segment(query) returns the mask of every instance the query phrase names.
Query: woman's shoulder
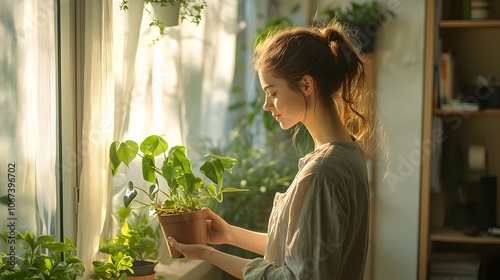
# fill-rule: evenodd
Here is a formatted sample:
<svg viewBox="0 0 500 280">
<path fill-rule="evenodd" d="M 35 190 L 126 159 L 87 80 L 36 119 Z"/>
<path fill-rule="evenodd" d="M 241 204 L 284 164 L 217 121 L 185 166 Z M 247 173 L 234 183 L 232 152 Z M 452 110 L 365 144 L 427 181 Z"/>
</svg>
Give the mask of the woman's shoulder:
<svg viewBox="0 0 500 280">
<path fill-rule="evenodd" d="M 346 181 L 350 181 L 355 178 L 361 179 L 367 176 L 366 172 L 366 161 L 359 143 L 355 142 L 348 142 L 336 141 L 323 145 L 303 158 L 299 163 L 300 177 L 319 176 L 333 182 Z"/>
</svg>

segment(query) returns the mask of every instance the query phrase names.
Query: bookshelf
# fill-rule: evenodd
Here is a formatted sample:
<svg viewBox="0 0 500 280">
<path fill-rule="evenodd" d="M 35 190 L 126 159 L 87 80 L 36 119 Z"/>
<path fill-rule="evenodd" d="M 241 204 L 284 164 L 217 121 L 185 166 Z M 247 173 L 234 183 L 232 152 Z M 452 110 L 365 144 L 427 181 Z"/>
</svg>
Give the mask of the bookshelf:
<svg viewBox="0 0 500 280">
<path fill-rule="evenodd" d="M 479 75 L 484 76 L 491 75 L 496 81 L 500 81 L 500 1 L 490 0 L 489 17 L 481 20 L 463 19 L 464 12 L 458 2 L 447 0 L 426 0 L 426 28 L 422 155 L 418 280 L 430 279 L 431 260 L 435 253 L 449 252 L 478 254 L 481 264 L 477 280 L 500 279 L 500 237 L 487 236 L 481 223 L 481 219 L 486 207 L 482 206 L 485 198 L 480 194 L 479 177 L 485 174 L 496 177 L 495 211 L 496 226 L 500 226 L 500 138 L 500 107 L 481 104 L 477 110 L 446 109 L 443 105 L 440 83 L 441 68 L 437 66 L 443 52 L 451 52 L 454 65 L 452 79 L 453 91 L 446 96 L 464 100 L 467 94 L 466 88 L 474 85 Z M 470 225 L 479 227 L 472 233 L 456 226 L 454 219 L 454 211 L 453 204 L 458 201 L 459 195 L 456 186 L 459 177 L 465 179 L 461 181 L 467 191 L 459 197 L 477 205 L 475 213 L 471 218 Z M 486 164 L 485 171 L 478 175 L 467 168 L 467 149 L 479 140 L 486 148 Z M 463 159 L 462 165 L 457 165 L 457 154 L 462 155 Z M 462 170 L 456 166 L 466 165 Z"/>
</svg>

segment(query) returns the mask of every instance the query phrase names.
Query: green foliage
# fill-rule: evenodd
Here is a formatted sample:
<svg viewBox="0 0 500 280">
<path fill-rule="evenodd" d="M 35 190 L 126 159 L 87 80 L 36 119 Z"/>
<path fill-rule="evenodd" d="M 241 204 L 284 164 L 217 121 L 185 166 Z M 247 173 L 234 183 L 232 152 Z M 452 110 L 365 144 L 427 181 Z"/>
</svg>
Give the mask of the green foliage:
<svg viewBox="0 0 500 280">
<path fill-rule="evenodd" d="M 224 188 L 223 183 L 224 171 L 231 171 L 237 159 L 211 154 L 205 155 L 205 161 L 198 170 L 213 183 L 206 183 L 204 179 L 193 172 L 191 160 L 187 156 L 185 146 L 175 146 L 170 148 L 162 136 L 152 135 L 144 139 L 140 146 L 132 140 L 127 140 L 121 143 L 113 142 L 110 147 L 110 166 L 113 176 L 117 174 L 119 168 L 122 163 L 127 166 L 138 156 L 142 158 L 142 170 L 143 178 L 148 182 L 152 183 L 147 190 L 137 186 L 130 180 L 124 199 L 124 206 L 129 207 L 134 201 L 142 207 L 149 207 L 154 215 L 161 213 L 172 213 L 187 212 L 200 209 L 212 200 L 222 203 L 224 193 L 247 191 L 246 189 L 234 188 Z M 150 199 L 146 202 L 137 200 L 138 191 L 143 192 Z M 159 178 L 166 180 L 167 189 L 161 189 Z M 162 157 L 162 164 L 158 166 L 155 159 L 160 156 Z"/>
<path fill-rule="evenodd" d="M 134 260 L 153 260 L 157 258 L 158 253 L 157 249 L 158 245 L 157 241 L 161 236 L 160 228 L 158 227 L 158 223 L 152 223 L 145 211 L 137 212 L 132 212 L 130 208 L 122 206 L 118 211 L 120 232 L 112 238 L 101 242 L 100 252 L 110 255 L 115 255 L 119 252 L 122 252 L 129 256 Z M 133 215 L 132 219 L 129 219 L 131 214 Z"/>
<path fill-rule="evenodd" d="M 161 233 L 160 229 L 157 223 L 152 224 L 148 214 L 144 211 L 138 212 L 134 212 L 129 208 L 122 206 L 117 212 L 119 220 L 117 222 L 120 227 L 120 232 L 111 238 L 101 241 L 99 252 L 109 255 L 107 262 L 97 261 L 93 261 L 94 269 L 94 274 L 93 279 L 125 279 L 128 270 L 132 275 L 134 271 L 133 261 L 145 261 L 156 260 L 158 253 L 157 249 L 158 245 L 157 240 L 159 240 Z M 158 279 L 163 278 L 158 275 Z M 132 213 L 133 217 L 129 217 Z"/>
<path fill-rule="evenodd" d="M 257 33 L 258 35 L 254 43 L 256 46 L 262 42 L 268 35 L 274 31 L 293 26 L 294 25 L 293 21 L 289 18 L 282 15 L 276 16 L 277 15 L 270 17 L 264 29 L 257 29 Z M 297 14 L 300 10 L 301 6 L 299 2 L 292 6 L 290 11 L 291 15 Z"/>
<path fill-rule="evenodd" d="M 358 26 L 363 26 L 368 23 L 374 23 L 378 25 L 386 21 L 389 17 L 394 15 L 393 11 L 382 7 L 377 1 L 371 1 L 373 2 L 359 3 L 350 2 L 350 6 L 341 6 L 337 5 L 328 7 L 323 10 L 323 14 L 327 15 L 329 19 L 336 19 L 342 22 L 346 22 L 353 25 Z"/>
<path fill-rule="evenodd" d="M 199 1 L 195 0 L 144 0 L 145 4 L 153 3 L 158 4 L 161 6 L 168 6 L 178 4 L 180 5 L 180 15 L 181 21 L 185 20 L 190 19 L 192 23 L 196 24 L 200 23 L 202 19 L 201 14 L 202 10 L 207 6 L 206 0 Z M 149 26 L 152 27 L 157 27 L 159 30 L 161 35 L 164 35 L 164 31 L 165 27 L 163 22 L 157 19 L 153 19 Z M 129 9 L 128 0 L 122 0 L 119 6 L 121 10 L 125 11 Z"/>
<path fill-rule="evenodd" d="M 5 280 L 24 279 L 63 280 L 73 280 L 84 275 L 85 267 L 83 263 L 75 255 L 76 248 L 68 237 L 64 242 L 59 242 L 49 235 L 43 235 L 37 236 L 28 230 L 23 234 L 17 232 L 13 240 L 8 232 L 1 235 L 3 241 L 11 245 L 18 244 L 25 254 L 12 256 L 6 253 L 0 253 L 0 278 Z"/>
<path fill-rule="evenodd" d="M 109 260 L 107 262 L 95 261 L 93 262 L 94 270 L 94 274 L 92 279 L 96 280 L 103 279 L 123 280 L 126 279 L 127 275 L 126 271 L 129 271 L 133 273 L 132 267 L 133 263 L 133 259 L 129 256 L 121 252 L 117 252 L 117 253 L 109 256 Z"/>
</svg>

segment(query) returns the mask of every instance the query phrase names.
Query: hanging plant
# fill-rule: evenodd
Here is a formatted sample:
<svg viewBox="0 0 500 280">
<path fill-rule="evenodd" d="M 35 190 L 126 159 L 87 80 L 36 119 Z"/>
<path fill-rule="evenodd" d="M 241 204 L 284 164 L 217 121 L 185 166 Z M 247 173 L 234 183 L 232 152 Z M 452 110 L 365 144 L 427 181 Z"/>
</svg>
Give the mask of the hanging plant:
<svg viewBox="0 0 500 280">
<path fill-rule="evenodd" d="M 151 7 L 168 8 L 176 8 L 177 12 L 173 14 L 174 19 L 169 19 L 163 18 L 159 16 L 160 12 L 155 9 L 153 18 L 149 25 L 151 27 L 158 27 L 160 35 L 164 35 L 165 31 L 165 27 L 170 26 L 177 25 L 179 21 L 189 20 L 192 22 L 190 23 L 199 24 L 202 19 L 201 14 L 202 10 L 207 6 L 206 0 L 144 0 L 144 4 L 151 4 Z M 119 6 L 120 9 L 125 11 L 129 9 L 128 2 L 129 4 L 129 0 L 122 0 Z M 145 8 L 147 12 L 151 14 L 151 9 Z"/>
</svg>

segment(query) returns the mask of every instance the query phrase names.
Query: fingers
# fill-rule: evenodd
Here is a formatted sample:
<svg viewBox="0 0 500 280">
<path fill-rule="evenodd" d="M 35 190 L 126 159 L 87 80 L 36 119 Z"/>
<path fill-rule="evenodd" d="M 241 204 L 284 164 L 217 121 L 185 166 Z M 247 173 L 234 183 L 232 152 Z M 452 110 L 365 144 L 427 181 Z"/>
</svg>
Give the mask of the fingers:
<svg viewBox="0 0 500 280">
<path fill-rule="evenodd" d="M 216 218 L 219 217 L 218 215 L 213 212 L 210 208 L 207 208 L 207 216 L 211 218 L 210 219 Z"/>
<path fill-rule="evenodd" d="M 170 236 L 167 239 L 171 247 L 177 250 L 179 246 L 178 246 L 179 244 L 176 239 Z"/>
</svg>

